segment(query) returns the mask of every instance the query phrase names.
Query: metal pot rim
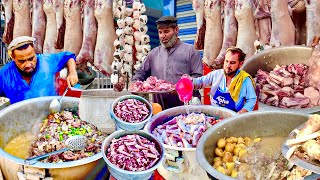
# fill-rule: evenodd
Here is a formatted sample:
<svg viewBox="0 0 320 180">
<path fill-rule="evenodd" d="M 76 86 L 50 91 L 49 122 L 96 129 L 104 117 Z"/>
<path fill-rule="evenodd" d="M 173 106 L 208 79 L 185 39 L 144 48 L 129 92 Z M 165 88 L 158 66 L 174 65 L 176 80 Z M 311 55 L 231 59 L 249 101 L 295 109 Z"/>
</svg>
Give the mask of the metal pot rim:
<svg viewBox="0 0 320 180">
<path fill-rule="evenodd" d="M 78 166 L 90 163 L 98 160 L 102 158 L 102 156 L 101 152 L 92 156 L 82 159 L 74 161 L 55 163 L 47 163 L 39 162 L 33 165 L 27 165 L 31 167 L 42 168 L 47 168 L 51 169 L 58 168 L 65 168 Z M 17 108 L 18 107 L 27 105 L 33 102 L 38 102 L 40 98 L 42 100 L 46 100 L 50 101 L 61 96 L 48 96 L 46 97 L 42 97 L 30 99 L 13 104 L 7 107 L 0 111 L 0 118 L 5 114 L 11 112 Z M 21 165 L 25 165 L 25 160 L 20 158 L 18 158 L 6 152 L 1 148 L 0 149 L 0 156 L 1 156 L 14 162 Z M 75 102 L 79 102 L 80 98 L 68 97 L 68 96 L 63 99 L 65 100 L 69 99 L 71 101 Z"/>
<path fill-rule="evenodd" d="M 307 116 L 309 115 L 298 113 L 287 112 L 273 111 L 266 111 L 262 112 L 257 111 L 241 114 L 238 116 L 234 116 L 229 118 L 228 121 L 222 121 L 218 123 L 217 124 L 206 131 L 204 133 L 201 137 L 198 143 L 196 152 L 196 156 L 197 160 L 201 167 L 203 169 L 210 175 L 214 174 L 215 176 L 213 177 L 220 179 L 232 180 L 235 179 L 231 177 L 223 174 L 219 172 L 209 164 L 203 152 L 204 152 L 204 146 L 205 142 L 212 133 L 212 132 L 216 131 L 216 129 L 220 128 L 233 121 L 239 120 L 242 117 L 246 117 L 254 115 L 257 115 L 280 114 L 295 115 L 303 117 Z"/>
</svg>

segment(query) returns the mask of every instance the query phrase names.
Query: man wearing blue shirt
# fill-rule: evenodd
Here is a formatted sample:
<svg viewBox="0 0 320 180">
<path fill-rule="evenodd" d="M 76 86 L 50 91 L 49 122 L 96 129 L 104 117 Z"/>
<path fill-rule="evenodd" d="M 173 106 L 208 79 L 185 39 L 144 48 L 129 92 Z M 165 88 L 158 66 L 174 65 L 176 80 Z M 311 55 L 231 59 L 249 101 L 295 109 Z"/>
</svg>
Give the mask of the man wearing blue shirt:
<svg viewBox="0 0 320 180">
<path fill-rule="evenodd" d="M 223 69 L 215 70 L 204 76 L 198 78 L 194 78 L 193 82 L 195 89 L 205 88 L 203 87 L 211 86 L 210 94 L 211 96 L 211 104 L 216 105 L 230 109 L 240 114 L 245 112 L 252 111 L 257 101 L 257 97 L 255 91 L 254 83 L 251 76 L 247 73 L 240 69 L 244 62 L 245 56 L 246 56 L 240 48 L 232 47 L 227 50 L 224 62 Z"/>
<path fill-rule="evenodd" d="M 11 104 L 27 99 L 43 96 L 53 96 L 58 95 L 55 89 L 55 74 L 66 66 L 68 69 L 68 75 L 67 80 L 68 86 L 74 86 L 78 81 L 78 77 L 76 71 L 75 54 L 70 52 L 63 52 L 55 54 L 36 54 L 33 46 L 34 38 L 26 36 L 22 36 L 14 39 L 8 46 L 8 54 L 13 60 L 0 69 L 0 96 L 4 96 L 10 99 Z"/>
</svg>

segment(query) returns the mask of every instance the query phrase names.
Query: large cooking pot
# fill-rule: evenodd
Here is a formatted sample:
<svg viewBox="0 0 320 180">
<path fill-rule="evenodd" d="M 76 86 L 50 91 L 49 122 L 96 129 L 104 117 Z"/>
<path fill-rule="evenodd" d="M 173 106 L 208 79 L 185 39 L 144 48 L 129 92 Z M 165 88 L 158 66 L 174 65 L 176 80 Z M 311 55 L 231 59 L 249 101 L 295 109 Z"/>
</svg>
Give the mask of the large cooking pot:
<svg viewBox="0 0 320 180">
<path fill-rule="evenodd" d="M 259 69 L 270 72 L 277 65 L 286 65 L 290 64 L 301 63 L 308 64 L 308 60 L 310 59 L 313 49 L 310 47 L 301 46 L 295 45 L 297 46 L 285 46 L 269 49 L 258 53 L 246 60 L 242 68 L 244 70 L 254 77 Z M 319 111 L 320 107 L 318 106 L 310 108 L 294 109 L 274 107 L 263 103 L 259 103 L 259 110 L 264 111 L 284 111 L 289 112 L 306 113 L 310 113 L 314 112 Z"/>
<path fill-rule="evenodd" d="M 158 168 L 158 172 L 166 179 L 174 179 L 172 180 L 181 179 L 200 179 L 204 180 L 208 179 L 205 170 L 201 169 L 196 159 L 196 148 L 186 148 L 174 147 L 164 144 L 163 145 L 165 149 L 166 153 L 174 151 L 178 151 L 181 154 L 185 161 L 184 161 L 183 165 L 185 168 L 185 170 L 179 173 L 170 171 L 167 167 L 166 161 Z M 159 113 L 152 117 L 145 127 L 145 130 L 150 133 L 159 125 L 161 125 L 181 114 L 187 114 L 186 106 L 178 106 L 180 107 L 171 108 L 163 111 Z M 237 115 L 234 111 L 224 108 L 220 107 L 216 107 L 209 105 L 191 105 L 193 106 L 188 106 L 189 112 L 201 112 L 213 116 L 217 116 L 223 118 L 227 118 Z M 228 121 L 227 119 L 222 121 Z"/>
<path fill-rule="evenodd" d="M 240 115 L 229 118 L 227 121 L 223 121 L 217 124 L 206 131 L 200 139 L 197 148 L 197 152 L 196 154 L 198 162 L 203 169 L 207 172 L 209 177 L 218 179 L 229 180 L 234 179 L 229 176 L 222 174 L 212 167 L 214 155 L 214 150 L 217 146 L 216 144 L 219 138 L 234 136 L 235 137 L 243 136 L 241 137 L 247 136 L 252 138 L 259 137 L 273 136 L 278 137 L 287 137 L 291 131 L 295 128 L 308 120 L 308 115 L 285 112 L 270 111 L 268 112 L 253 112 Z M 320 178 L 320 175 L 313 174 L 306 179 L 315 179 Z"/>
<path fill-rule="evenodd" d="M 0 114 L 0 167 L 5 178 L 11 180 L 18 179 L 17 172 L 22 170 L 21 169 L 24 164 L 24 160 L 11 155 L 7 153 L 3 150 L 7 143 L 15 137 L 23 133 L 28 132 L 37 133 L 39 130 L 42 119 L 46 117 L 49 113 L 49 105 L 52 100 L 58 97 L 52 96 L 50 97 L 42 97 L 28 100 L 16 103 L 2 110 Z M 45 163 L 39 162 L 28 167 L 39 169 L 46 169 L 54 179 L 94 179 L 99 173 L 103 174 L 101 170 L 106 169 L 106 165 L 102 158 L 101 152 L 97 154 L 81 160 L 58 163 Z M 74 112 L 78 111 L 79 98 L 65 97 L 62 103 L 62 109 Z"/>
</svg>

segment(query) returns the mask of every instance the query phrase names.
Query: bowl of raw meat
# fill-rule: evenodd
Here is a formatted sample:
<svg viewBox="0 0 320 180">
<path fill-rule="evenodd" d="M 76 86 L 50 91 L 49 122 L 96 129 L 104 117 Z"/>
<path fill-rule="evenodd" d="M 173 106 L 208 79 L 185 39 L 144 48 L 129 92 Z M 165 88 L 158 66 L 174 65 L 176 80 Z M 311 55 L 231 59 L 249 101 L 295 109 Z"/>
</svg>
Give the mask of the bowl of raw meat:
<svg viewBox="0 0 320 180">
<path fill-rule="evenodd" d="M 152 110 L 152 105 L 145 99 L 139 96 L 135 95 L 126 95 L 118 98 L 111 104 L 111 108 L 110 112 L 111 116 L 115 121 L 118 127 L 124 130 L 131 131 L 142 129 L 147 121 L 151 118 L 153 109 Z"/>
<path fill-rule="evenodd" d="M 111 174 L 114 178 L 123 180 L 130 179 L 148 180 L 153 174 L 154 170 L 158 168 L 162 162 L 164 158 L 164 149 L 162 145 L 155 137 L 148 133 L 144 131 L 125 131 L 121 130 L 113 133 L 107 137 L 104 141 L 102 145 L 102 154 L 103 158 L 106 163 Z"/>
<path fill-rule="evenodd" d="M 259 100 L 259 110 L 266 111 L 283 111 L 290 112 L 311 113 L 319 111 L 320 99 L 319 87 L 315 87 L 312 83 L 318 78 L 315 69 L 317 69 L 316 59 L 313 54 L 314 53 L 313 48 L 304 46 L 283 46 L 262 51 L 247 59 L 242 67 L 242 69 L 249 73 L 255 79 L 256 85 L 256 90 Z"/>
</svg>

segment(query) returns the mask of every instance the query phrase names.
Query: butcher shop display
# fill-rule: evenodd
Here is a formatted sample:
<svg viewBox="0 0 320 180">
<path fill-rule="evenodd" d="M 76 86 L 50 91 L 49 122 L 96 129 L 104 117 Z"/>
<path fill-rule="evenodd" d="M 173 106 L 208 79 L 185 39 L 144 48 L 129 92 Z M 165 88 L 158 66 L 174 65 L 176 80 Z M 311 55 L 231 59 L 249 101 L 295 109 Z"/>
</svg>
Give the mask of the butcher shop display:
<svg viewBox="0 0 320 180">
<path fill-rule="evenodd" d="M 127 100 L 119 101 L 117 104 L 114 110 L 113 110 L 115 115 L 122 120 L 126 122 L 133 123 L 137 123 L 142 121 L 146 119 L 150 114 L 151 113 L 148 108 L 146 104 L 137 99 L 125 99 Z"/>
<path fill-rule="evenodd" d="M 156 148 L 155 143 L 150 141 L 146 138 L 136 134 L 126 135 L 119 138 L 118 139 L 114 138 L 111 143 L 106 152 L 106 155 L 109 161 L 116 166 L 122 169 L 130 171 L 143 171 L 151 168 L 158 162 L 160 158 L 160 154 Z"/>
<path fill-rule="evenodd" d="M 246 58 L 250 58 L 255 53 L 267 48 L 290 45 L 305 45 L 310 46 L 314 37 L 320 35 L 319 21 L 320 15 L 320 1 L 316 0 L 226 0 L 222 1 L 218 0 L 192 0 L 193 8 L 195 12 L 197 25 L 197 34 L 194 43 L 195 48 L 204 51 L 203 60 L 211 69 L 218 69 L 222 67 L 224 55 L 227 48 L 231 46 L 236 46 L 242 49 L 247 54 Z"/>
<path fill-rule="evenodd" d="M 76 135 L 81 135 L 86 136 L 87 140 L 87 145 L 84 150 L 79 150 L 75 151 L 69 150 L 59 154 L 49 156 L 49 157 L 43 160 L 43 162 L 61 162 L 77 160 L 92 156 L 100 152 L 101 148 L 102 142 L 106 136 L 106 134 L 100 131 L 93 125 L 84 121 L 80 120 L 78 116 L 74 115 L 70 112 L 66 111 L 61 111 L 63 112 L 53 114 L 49 114 L 43 121 L 40 128 L 39 134 L 35 138 L 31 138 L 32 134 L 21 136 L 25 139 L 17 138 L 12 143 L 8 143 L 8 145 L 3 149 L 9 153 L 17 154 L 15 151 L 28 151 L 28 147 L 24 147 L 21 149 L 16 149 L 16 146 L 20 148 L 19 144 L 26 144 L 26 139 L 30 140 L 34 139 L 29 150 L 29 152 L 23 153 L 19 153 L 22 154 L 30 156 L 28 157 L 38 156 L 47 153 L 65 148 L 65 141 L 70 137 Z M 27 158 L 25 157 L 19 157 L 22 158 Z"/>
<path fill-rule="evenodd" d="M 214 155 L 213 166 L 216 170 L 223 174 L 239 179 L 302 179 L 308 175 L 312 174 L 312 172 L 299 167 L 294 165 L 287 160 L 281 155 L 280 146 L 284 139 L 283 137 L 259 137 L 255 138 L 245 137 L 227 137 L 221 138 L 217 141 L 217 147 L 213 151 Z"/>
<path fill-rule="evenodd" d="M 159 79 L 155 78 L 157 77 L 151 76 L 150 77 L 145 80 L 147 81 L 140 81 L 140 80 L 133 82 L 129 88 L 129 91 L 136 93 L 147 92 L 160 92 L 165 91 L 167 92 L 172 91 L 175 89 L 175 85 L 164 80 Z"/>
<path fill-rule="evenodd" d="M 316 106 L 320 105 L 319 98 L 320 100 L 319 88 L 309 85 L 305 81 L 307 72 L 310 71 L 309 67 L 304 64 L 290 64 L 288 65 L 276 66 L 272 71 L 268 72 L 262 70 L 258 70 L 255 79 L 259 96 L 259 101 L 266 104 L 273 106 L 284 108 L 303 108 Z M 314 74 L 309 76 L 313 77 L 317 74 Z"/>
<path fill-rule="evenodd" d="M 174 147 L 191 148 L 195 148 L 199 140 L 202 135 L 207 129 L 207 128 L 220 121 L 219 117 L 214 117 L 208 116 L 202 113 L 192 113 L 190 114 L 177 116 L 163 124 L 156 127 L 152 132 L 159 141 L 170 146 Z"/>
</svg>

